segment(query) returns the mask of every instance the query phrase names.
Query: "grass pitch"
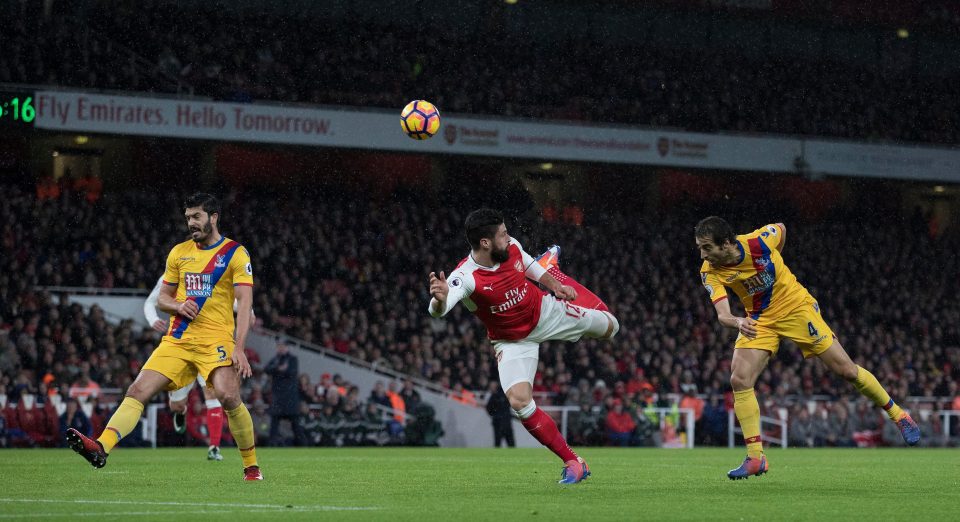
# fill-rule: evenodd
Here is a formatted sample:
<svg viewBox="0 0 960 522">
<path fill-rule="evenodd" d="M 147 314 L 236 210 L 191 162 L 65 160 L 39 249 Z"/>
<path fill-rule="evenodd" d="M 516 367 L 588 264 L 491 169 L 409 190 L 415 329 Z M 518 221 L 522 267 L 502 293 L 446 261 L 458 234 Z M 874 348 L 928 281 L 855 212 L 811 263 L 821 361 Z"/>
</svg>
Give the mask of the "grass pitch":
<svg viewBox="0 0 960 522">
<path fill-rule="evenodd" d="M 947 449 L 807 449 L 769 450 L 771 470 L 767 475 L 734 482 L 725 478 L 725 471 L 740 464 L 744 450 L 710 449 L 684 450 L 582 448 L 594 476 L 576 486 L 557 486 L 561 463 L 544 449 L 260 449 L 259 455 L 266 481 L 243 483 L 237 450 L 224 448 L 224 462 L 206 462 L 204 448 L 144 450 L 120 448 L 112 454 L 105 469 L 96 470 L 69 450 L 0 450 L 0 520 L 259 520 L 416 521 L 613 520 L 884 520 L 960 520 L 960 451 Z"/>
</svg>

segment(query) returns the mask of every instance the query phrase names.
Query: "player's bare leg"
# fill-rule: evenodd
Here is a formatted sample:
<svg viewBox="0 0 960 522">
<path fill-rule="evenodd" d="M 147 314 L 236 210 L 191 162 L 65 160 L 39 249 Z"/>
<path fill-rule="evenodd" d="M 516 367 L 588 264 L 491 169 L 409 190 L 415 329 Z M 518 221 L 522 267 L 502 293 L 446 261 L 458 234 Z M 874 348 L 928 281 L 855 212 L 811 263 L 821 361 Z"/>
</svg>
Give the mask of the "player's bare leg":
<svg viewBox="0 0 960 522">
<path fill-rule="evenodd" d="M 132 431 L 138 424 L 144 408 L 144 404 L 148 402 L 158 393 L 167 387 L 172 381 L 158 372 L 151 370 L 142 370 L 135 380 L 128 389 L 123 400 L 109 420 L 105 429 L 96 440 L 90 439 L 74 429 L 67 429 L 66 438 L 69 447 L 82 456 L 95 467 L 101 468 L 105 465 L 108 454 L 119 442 L 121 438 Z"/>
<path fill-rule="evenodd" d="M 564 461 L 564 467 L 559 484 L 573 484 L 581 481 L 590 476 L 590 470 L 584 461 L 572 451 L 558 429 L 553 419 L 547 414 L 537 407 L 532 397 L 532 385 L 528 382 L 520 382 L 511 386 L 505 393 L 515 414 L 530 434 Z"/>
<path fill-rule="evenodd" d="M 741 426 L 748 454 L 741 466 L 728 472 L 728 478 L 735 480 L 766 473 L 769 468 L 763 449 L 761 436 L 759 404 L 754 391 L 754 385 L 760 374 L 769 362 L 771 352 L 759 349 L 740 348 L 734 350 L 731 369 L 731 383 L 735 398 L 734 409 Z"/>
<path fill-rule="evenodd" d="M 263 476 L 257 464 L 255 442 L 254 428 L 251 415 L 243 403 L 240 396 L 240 388 L 241 380 L 234 367 L 229 366 L 215 368 L 211 374 L 214 391 L 217 398 L 222 404 L 228 420 L 229 427 L 240 453 L 244 469 L 244 480 L 262 480 Z"/>
<path fill-rule="evenodd" d="M 896 423 L 906 444 L 912 446 L 918 444 L 921 434 L 919 428 L 913 419 L 893 401 L 883 387 L 872 373 L 853 362 L 840 343 L 835 339 L 830 347 L 817 356 L 831 371 L 847 380 L 865 397 L 869 399 L 876 405 L 884 409 L 892 421 Z"/>
</svg>

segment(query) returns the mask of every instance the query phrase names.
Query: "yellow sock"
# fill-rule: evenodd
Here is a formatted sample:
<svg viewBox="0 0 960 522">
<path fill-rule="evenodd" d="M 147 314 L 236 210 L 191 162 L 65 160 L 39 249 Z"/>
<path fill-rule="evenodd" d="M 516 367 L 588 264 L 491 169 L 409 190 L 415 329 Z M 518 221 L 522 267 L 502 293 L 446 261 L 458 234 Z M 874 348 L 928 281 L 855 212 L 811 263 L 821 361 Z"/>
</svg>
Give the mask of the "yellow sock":
<svg viewBox="0 0 960 522">
<path fill-rule="evenodd" d="M 257 465 L 255 442 L 254 427 L 251 415 L 243 403 L 240 403 L 240 405 L 232 410 L 224 410 L 227 416 L 230 430 L 240 452 L 244 468 L 251 466 Z"/>
<path fill-rule="evenodd" d="M 127 396 L 123 400 L 115 412 L 110 418 L 106 427 L 97 440 L 103 447 L 106 453 L 109 453 L 119 442 L 121 438 L 132 431 L 138 424 L 145 406 L 134 398 Z"/>
<path fill-rule="evenodd" d="M 862 367 L 858 366 L 857 378 L 852 382 L 856 389 L 864 396 L 868 398 L 876 405 L 884 409 L 887 413 L 891 420 L 897 421 L 903 414 L 903 411 L 891 398 L 873 374 Z"/>
<path fill-rule="evenodd" d="M 734 391 L 735 402 L 734 407 L 735 413 L 740 422 L 741 427 L 746 444 L 748 456 L 752 458 L 758 458 L 763 455 L 763 448 L 760 429 L 760 411 L 758 402 L 753 388 L 740 391 Z"/>
</svg>

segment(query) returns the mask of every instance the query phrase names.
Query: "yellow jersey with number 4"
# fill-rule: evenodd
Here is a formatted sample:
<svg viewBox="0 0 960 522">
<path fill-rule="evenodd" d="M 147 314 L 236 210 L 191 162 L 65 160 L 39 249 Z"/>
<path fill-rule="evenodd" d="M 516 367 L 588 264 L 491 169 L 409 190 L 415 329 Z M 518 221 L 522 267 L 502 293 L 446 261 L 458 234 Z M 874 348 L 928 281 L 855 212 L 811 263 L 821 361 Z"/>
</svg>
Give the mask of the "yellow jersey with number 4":
<svg viewBox="0 0 960 522">
<path fill-rule="evenodd" d="M 730 266 L 716 265 L 704 261 L 700 272 L 701 280 L 714 304 L 728 297 L 727 289 L 731 290 L 740 298 L 749 316 L 763 324 L 781 319 L 806 302 L 814 300 L 807 289 L 798 282 L 796 277 L 785 264 L 778 248 L 784 236 L 784 231 L 778 224 L 769 224 L 748 234 L 736 236 L 736 245 L 739 250 L 739 260 Z"/>
<path fill-rule="evenodd" d="M 196 302 L 199 308 L 198 316 L 192 321 L 178 314 L 171 319 L 169 328 L 163 340 L 178 343 L 203 343 L 233 340 L 235 327 L 233 310 L 235 286 L 253 285 L 253 271 L 249 253 L 241 244 L 223 236 L 217 243 L 208 247 L 201 247 L 190 239 L 173 247 L 168 256 L 163 281 L 165 285 L 177 286 L 176 299 L 180 301 L 191 300 Z"/>
</svg>

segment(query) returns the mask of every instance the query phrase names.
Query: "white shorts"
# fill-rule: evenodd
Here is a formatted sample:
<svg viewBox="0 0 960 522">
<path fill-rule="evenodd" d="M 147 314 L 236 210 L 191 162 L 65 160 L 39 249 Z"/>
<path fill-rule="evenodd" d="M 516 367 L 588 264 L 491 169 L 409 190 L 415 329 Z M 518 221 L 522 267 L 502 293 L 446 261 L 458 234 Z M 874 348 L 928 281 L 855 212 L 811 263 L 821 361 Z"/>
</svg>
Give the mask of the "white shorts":
<svg viewBox="0 0 960 522">
<path fill-rule="evenodd" d="M 596 338 L 603 336 L 609 328 L 610 320 L 607 312 L 577 306 L 546 294 L 542 299 L 540 320 L 537 325 L 526 338 L 514 341 L 495 341 L 493 345 L 497 357 L 500 382 L 504 392 L 519 382 L 533 383 L 537 369 L 540 343 L 548 341 L 577 341 L 585 335 Z"/>
<path fill-rule="evenodd" d="M 186 386 L 168 393 L 170 401 L 175 402 L 183 401 L 188 397 L 190 392 L 193 388 L 195 383 L 199 383 L 202 388 L 207 384 L 201 375 L 197 375 L 196 381 L 192 382 Z"/>
</svg>

